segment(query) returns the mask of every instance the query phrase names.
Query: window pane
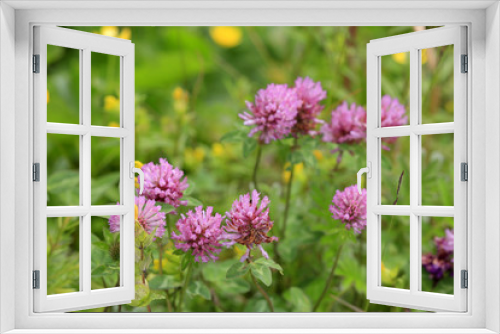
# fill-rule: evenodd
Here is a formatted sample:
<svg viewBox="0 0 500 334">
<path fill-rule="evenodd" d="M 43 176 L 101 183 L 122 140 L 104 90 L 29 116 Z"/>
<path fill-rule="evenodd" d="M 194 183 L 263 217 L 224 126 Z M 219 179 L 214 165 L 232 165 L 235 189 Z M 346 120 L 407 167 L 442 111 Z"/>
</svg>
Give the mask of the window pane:
<svg viewBox="0 0 500 334">
<path fill-rule="evenodd" d="M 80 217 L 57 217 L 53 218 L 47 218 L 47 294 L 50 295 L 80 291 L 80 284 L 79 265 L 80 261 L 79 256 Z"/>
<path fill-rule="evenodd" d="M 382 193 L 381 200 L 382 205 L 410 205 L 409 159 L 410 155 L 409 151 L 410 147 L 410 137 L 405 137 L 391 138 L 392 147 L 390 149 L 384 145 L 384 140 L 382 140 L 381 161 L 381 189 Z"/>
<path fill-rule="evenodd" d="M 118 127 L 120 126 L 120 57 L 116 56 L 92 52 L 91 57 L 91 125 Z"/>
<path fill-rule="evenodd" d="M 422 239 L 422 291 L 452 294 L 454 293 L 454 281 L 453 277 L 454 263 L 454 222 L 453 218 L 443 217 L 421 217 Z"/>
<path fill-rule="evenodd" d="M 410 289 L 410 218 L 407 216 L 381 216 L 381 259 L 382 263 L 381 270 L 381 278 L 382 286 L 406 289 Z"/>
<path fill-rule="evenodd" d="M 92 178 L 91 201 L 92 205 L 102 205 L 117 204 L 120 200 L 120 143 L 121 139 L 117 138 L 99 137 L 91 137 L 91 161 L 91 174 Z"/>
<path fill-rule="evenodd" d="M 422 123 L 454 122 L 454 72 L 453 45 L 439 47 L 421 50 L 422 74 Z"/>
<path fill-rule="evenodd" d="M 78 124 L 80 122 L 79 99 L 79 70 L 80 72 L 79 58 L 80 50 L 51 45 L 47 45 L 47 121 L 52 122 Z"/>
<path fill-rule="evenodd" d="M 120 254 L 121 250 L 120 241 L 120 230 L 122 217 L 117 215 L 115 216 L 95 216 L 91 217 L 92 244 L 91 249 L 91 285 L 93 290 L 115 287 L 121 286 L 120 279 Z"/>
<path fill-rule="evenodd" d="M 421 137 L 422 147 L 422 205 L 429 205 L 450 206 L 454 205 L 454 134 L 439 134 L 437 135 L 425 135 Z"/>
<path fill-rule="evenodd" d="M 79 155 L 80 139 L 78 135 L 47 134 L 47 206 L 77 206 L 80 204 L 79 191 Z"/>
<path fill-rule="evenodd" d="M 409 51 L 401 53 L 383 56 L 381 58 L 381 115 L 381 127 L 387 127 L 408 125 L 407 109 L 409 112 L 409 102 L 410 96 L 409 92 L 410 86 L 410 72 Z"/>
</svg>

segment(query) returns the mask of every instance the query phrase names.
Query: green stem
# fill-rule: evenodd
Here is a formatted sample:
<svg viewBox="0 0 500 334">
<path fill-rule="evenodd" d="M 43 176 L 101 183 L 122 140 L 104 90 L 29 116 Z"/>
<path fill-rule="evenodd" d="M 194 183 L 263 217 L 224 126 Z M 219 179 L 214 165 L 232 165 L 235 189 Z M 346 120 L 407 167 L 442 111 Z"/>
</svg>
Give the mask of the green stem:
<svg viewBox="0 0 500 334">
<path fill-rule="evenodd" d="M 286 195 L 285 209 L 284 211 L 283 224 L 280 229 L 281 234 L 280 236 L 280 240 L 281 242 L 284 238 L 286 233 L 286 229 L 289 211 L 291 195 L 293 179 L 294 177 L 294 165 L 291 161 L 290 166 L 291 164 L 290 178 L 288 181 Z M 291 152 L 292 152 L 297 148 L 298 138 L 296 138 L 295 137 L 293 146 L 291 148 Z"/>
<path fill-rule="evenodd" d="M 336 255 L 328 278 L 322 293 L 313 308 L 313 312 L 315 312 L 328 292 L 330 288 L 330 286 L 333 280 L 334 275 L 344 244 L 342 243 L 339 247 L 339 248 Z"/>
<path fill-rule="evenodd" d="M 257 288 L 264 297 L 268 305 L 271 312 L 274 312 L 274 309 L 273 304 L 267 293 L 264 290 L 257 282 L 254 276 L 250 270 L 250 275 L 252 279 L 252 280 Z"/>
<path fill-rule="evenodd" d="M 166 290 L 165 288 L 166 296 L 166 300 L 168 312 L 172 312 L 173 310 L 172 304 L 170 300 L 170 295 L 167 288 Z"/>
<path fill-rule="evenodd" d="M 185 292 L 189 283 L 190 278 L 192 270 L 193 264 L 193 262 L 191 261 L 188 266 L 187 272 L 184 284 L 181 291 L 180 297 L 179 304 L 178 308 L 179 312 L 182 312 L 182 306 L 185 294 Z"/>
<path fill-rule="evenodd" d="M 142 282 L 145 286 L 146 282 L 146 272 L 144 268 L 140 268 L 141 270 Z M 144 259 L 144 246 L 141 242 L 140 248 L 141 254 L 141 263 Z M 150 305 L 147 305 L 147 308 L 148 312 L 152 312 L 151 307 Z"/>
<path fill-rule="evenodd" d="M 258 191 L 257 178 L 257 173 L 261 158 L 262 152 L 262 145 L 263 144 L 259 143 L 257 148 L 257 152 L 256 161 L 254 167 L 252 178 L 252 180 L 254 184 L 255 189 Z"/>
<path fill-rule="evenodd" d="M 163 250 L 162 245 L 162 240 L 161 238 L 157 238 L 157 243 L 159 255 L 158 261 L 159 259 L 159 275 L 163 275 L 162 260 L 163 260 L 162 257 Z"/>
<path fill-rule="evenodd" d="M 171 238 L 171 233 L 172 233 L 170 225 L 170 220 L 168 212 L 166 215 L 166 223 L 168 235 L 168 238 Z"/>
</svg>

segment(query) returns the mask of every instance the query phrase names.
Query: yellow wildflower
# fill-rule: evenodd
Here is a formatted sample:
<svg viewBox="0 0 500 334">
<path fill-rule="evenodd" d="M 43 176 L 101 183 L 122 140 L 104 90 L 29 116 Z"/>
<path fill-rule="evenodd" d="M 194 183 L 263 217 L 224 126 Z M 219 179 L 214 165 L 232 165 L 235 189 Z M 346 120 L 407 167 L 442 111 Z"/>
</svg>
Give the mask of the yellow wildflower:
<svg viewBox="0 0 500 334">
<path fill-rule="evenodd" d="M 293 166 L 294 170 L 294 179 L 302 182 L 305 181 L 306 177 L 304 170 L 304 164 L 302 163 L 298 163 Z M 282 174 L 282 178 L 284 183 L 288 183 L 290 180 L 291 175 L 290 164 L 288 161 L 285 165 L 284 170 Z"/>
<path fill-rule="evenodd" d="M 118 27 L 114 26 L 102 26 L 101 29 L 100 33 L 103 35 L 111 37 L 117 37 L 118 35 Z"/>
<path fill-rule="evenodd" d="M 237 27 L 223 26 L 211 27 L 209 31 L 211 37 L 215 43 L 223 47 L 228 48 L 232 48 L 240 44 L 242 39 L 242 32 L 241 28 Z"/>
<path fill-rule="evenodd" d="M 174 110 L 179 113 L 183 113 L 186 112 L 188 105 L 188 100 L 189 96 L 188 92 L 183 89 L 180 87 L 176 87 L 173 92 L 172 96 L 174 99 Z"/>
<path fill-rule="evenodd" d="M 119 38 L 124 39 L 130 40 L 131 38 L 131 29 L 129 28 L 123 28 L 118 36 Z"/>
<path fill-rule="evenodd" d="M 135 220 L 137 221 L 138 220 L 138 216 L 139 212 L 138 207 L 139 206 L 135 205 Z"/>
<path fill-rule="evenodd" d="M 120 124 L 114 121 L 112 121 L 107 125 L 110 127 L 120 127 Z"/>
<path fill-rule="evenodd" d="M 212 146 L 212 152 L 213 156 L 217 157 L 221 157 L 225 156 L 225 150 L 224 146 L 220 143 L 214 143 Z"/>
<path fill-rule="evenodd" d="M 188 94 L 185 90 L 178 86 L 174 89 L 172 95 L 175 101 L 176 100 L 187 100 L 188 98 Z"/>
<path fill-rule="evenodd" d="M 104 99 L 104 109 L 107 111 L 119 111 L 120 106 L 120 102 L 119 99 L 112 95 L 106 95 Z"/>
<path fill-rule="evenodd" d="M 454 109 L 454 102 L 453 100 L 449 100 L 449 101 L 445 103 L 445 110 L 449 113 L 453 113 Z"/>
<path fill-rule="evenodd" d="M 135 161 L 135 168 L 139 168 L 140 169 L 144 165 L 143 163 L 139 161 Z M 138 177 L 135 177 L 135 188 L 138 188 L 139 190 L 140 186 L 138 181 Z"/>
<path fill-rule="evenodd" d="M 422 49 L 421 52 L 421 63 L 424 64 L 427 62 L 428 58 L 427 51 L 429 50 L 425 49 Z"/>
<path fill-rule="evenodd" d="M 319 150 L 313 150 L 313 154 L 318 161 L 324 160 L 323 159 L 324 157 L 321 151 Z"/>
<path fill-rule="evenodd" d="M 50 99 L 50 95 L 48 89 L 47 91 L 47 105 L 49 103 Z"/>
<path fill-rule="evenodd" d="M 392 56 L 393 60 L 400 64 L 405 64 L 407 60 L 407 54 L 406 52 L 402 52 L 400 53 L 392 54 Z"/>
<path fill-rule="evenodd" d="M 154 265 L 153 265 L 155 270 L 158 271 L 159 271 L 159 259 L 154 259 Z"/>
<path fill-rule="evenodd" d="M 234 248 L 233 246 L 233 249 L 236 255 L 236 258 L 241 258 L 246 252 L 246 247 L 242 245 L 238 244 L 236 244 Z"/>
<path fill-rule="evenodd" d="M 381 266 L 381 279 L 384 285 L 385 284 L 391 286 L 395 284 L 399 271 L 397 268 L 391 269 L 387 268 L 382 261 Z"/>
<path fill-rule="evenodd" d="M 195 147 L 197 148 L 186 148 L 184 155 L 186 164 L 192 167 L 195 167 L 199 165 L 204 160 L 205 154 L 204 150 L 200 147 Z"/>
</svg>

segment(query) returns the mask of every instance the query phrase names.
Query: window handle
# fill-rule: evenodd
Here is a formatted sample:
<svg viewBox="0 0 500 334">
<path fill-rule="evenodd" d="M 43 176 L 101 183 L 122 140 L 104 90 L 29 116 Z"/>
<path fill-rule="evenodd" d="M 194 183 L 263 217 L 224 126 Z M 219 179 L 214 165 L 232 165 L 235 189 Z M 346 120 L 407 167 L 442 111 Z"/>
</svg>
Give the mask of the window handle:
<svg viewBox="0 0 500 334">
<path fill-rule="evenodd" d="M 368 162 L 367 164 L 368 166 L 364 168 L 361 168 L 357 173 L 357 187 L 359 194 L 362 194 L 361 185 L 361 177 L 363 173 L 367 173 L 367 177 L 370 178 L 371 178 L 371 162 Z"/>
<path fill-rule="evenodd" d="M 130 177 L 134 179 L 135 173 L 139 174 L 139 186 L 140 186 L 139 190 L 139 194 L 140 196 L 143 192 L 144 188 L 144 173 L 140 168 L 136 168 L 135 166 L 135 162 L 130 162 Z"/>
</svg>

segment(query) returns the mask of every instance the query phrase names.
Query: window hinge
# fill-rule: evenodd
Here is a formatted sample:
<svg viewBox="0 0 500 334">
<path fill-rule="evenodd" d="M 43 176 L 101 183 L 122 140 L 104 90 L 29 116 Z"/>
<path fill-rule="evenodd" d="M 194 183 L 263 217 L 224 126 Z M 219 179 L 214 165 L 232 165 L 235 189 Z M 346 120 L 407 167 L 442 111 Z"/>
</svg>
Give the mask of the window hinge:
<svg viewBox="0 0 500 334">
<path fill-rule="evenodd" d="M 34 182 L 39 182 L 40 180 L 40 164 L 38 163 L 34 163 L 33 166 L 33 176 L 32 178 Z"/>
<path fill-rule="evenodd" d="M 32 276 L 33 283 L 32 284 L 33 289 L 40 289 L 40 271 L 38 270 L 34 270 Z"/>
<path fill-rule="evenodd" d="M 461 73 L 468 73 L 468 55 L 462 54 L 461 57 Z"/>
<path fill-rule="evenodd" d="M 40 73 L 40 55 L 38 54 L 34 54 L 33 57 L 33 73 Z"/>
<path fill-rule="evenodd" d="M 468 164 L 466 163 L 461 163 L 461 181 L 468 181 Z"/>
<path fill-rule="evenodd" d="M 461 270 L 461 288 L 463 289 L 467 289 L 468 287 L 468 271 L 466 270 Z"/>
</svg>

